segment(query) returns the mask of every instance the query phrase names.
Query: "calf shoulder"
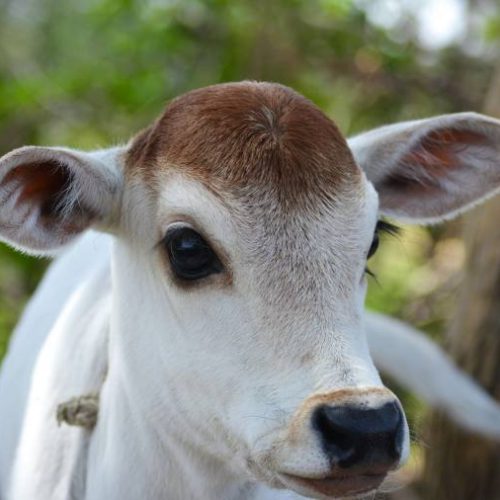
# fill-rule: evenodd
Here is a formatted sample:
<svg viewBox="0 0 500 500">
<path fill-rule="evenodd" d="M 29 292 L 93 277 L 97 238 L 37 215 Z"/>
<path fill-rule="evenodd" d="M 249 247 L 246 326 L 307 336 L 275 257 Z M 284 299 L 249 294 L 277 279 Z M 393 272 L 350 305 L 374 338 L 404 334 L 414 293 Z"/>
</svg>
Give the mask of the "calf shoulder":
<svg viewBox="0 0 500 500">
<path fill-rule="evenodd" d="M 108 237 L 89 232 L 75 245 L 55 260 L 27 308 L 14 334 L 0 377 L 0 426 L 2 433 L 0 452 L 0 495 L 3 500 L 26 498 L 37 499 L 81 498 L 76 491 L 84 487 L 85 471 L 83 458 L 90 433 L 86 430 L 58 424 L 56 416 L 58 405 L 74 396 L 99 390 L 106 371 L 110 297 L 110 242 Z"/>
</svg>

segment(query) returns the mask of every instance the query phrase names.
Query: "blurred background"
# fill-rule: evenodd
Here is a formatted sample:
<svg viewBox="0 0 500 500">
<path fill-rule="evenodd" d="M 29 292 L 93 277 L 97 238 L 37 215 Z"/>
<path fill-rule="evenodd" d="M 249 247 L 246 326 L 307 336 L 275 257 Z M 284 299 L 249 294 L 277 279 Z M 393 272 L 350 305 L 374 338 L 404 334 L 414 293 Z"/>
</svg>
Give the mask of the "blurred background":
<svg viewBox="0 0 500 500">
<path fill-rule="evenodd" d="M 159 114 L 169 99 L 190 89 L 219 82 L 246 79 L 278 81 L 292 87 L 309 97 L 337 122 L 347 136 L 386 123 L 444 113 L 469 110 L 495 112 L 491 103 L 500 102 L 500 71 L 495 67 L 499 54 L 500 30 L 500 8 L 496 0 L 89 0 L 0 0 L 0 155 L 25 144 L 60 145 L 91 149 L 125 141 Z M 464 241 L 463 219 L 431 229 L 405 227 L 401 237 L 386 239 L 370 267 L 378 277 L 369 284 L 368 307 L 399 317 L 422 329 L 439 342 L 451 343 L 447 318 L 453 317 L 459 288 L 464 286 L 467 245 Z M 18 254 L 1 245 L 0 250 L 0 360 L 7 347 L 9 335 L 25 303 L 45 270 L 47 262 Z M 417 485 L 397 494 L 401 498 L 458 499 L 463 497 L 425 489 L 426 454 L 429 444 L 424 427 L 430 426 L 426 408 L 409 393 L 397 388 L 404 401 L 416 434 L 414 458 L 406 473 Z M 496 493 L 480 493 L 475 485 L 463 498 L 492 500 L 500 497 L 500 486 Z M 496 447 L 493 452 L 500 463 L 500 453 Z"/>
</svg>

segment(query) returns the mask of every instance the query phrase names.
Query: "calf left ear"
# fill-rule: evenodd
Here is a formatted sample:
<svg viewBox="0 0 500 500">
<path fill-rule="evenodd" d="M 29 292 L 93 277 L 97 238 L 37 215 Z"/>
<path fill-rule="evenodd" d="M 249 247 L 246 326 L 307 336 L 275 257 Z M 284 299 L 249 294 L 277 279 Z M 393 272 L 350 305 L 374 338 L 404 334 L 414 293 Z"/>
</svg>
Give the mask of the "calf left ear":
<svg viewBox="0 0 500 500">
<path fill-rule="evenodd" d="M 63 148 L 25 147 L 13 151 L 0 158 L 0 238 L 15 247 L 29 253 L 41 254 L 48 253 L 69 242 L 84 230 L 92 225 L 106 227 L 111 225 L 119 203 L 122 181 L 121 159 L 124 151 L 120 148 L 86 153 Z"/>
<path fill-rule="evenodd" d="M 411 222 L 432 223 L 454 216 L 500 191 L 500 121 L 474 113 L 460 113 L 383 127 L 355 137 L 348 141 L 356 160 L 379 193 L 381 213 Z"/>
</svg>

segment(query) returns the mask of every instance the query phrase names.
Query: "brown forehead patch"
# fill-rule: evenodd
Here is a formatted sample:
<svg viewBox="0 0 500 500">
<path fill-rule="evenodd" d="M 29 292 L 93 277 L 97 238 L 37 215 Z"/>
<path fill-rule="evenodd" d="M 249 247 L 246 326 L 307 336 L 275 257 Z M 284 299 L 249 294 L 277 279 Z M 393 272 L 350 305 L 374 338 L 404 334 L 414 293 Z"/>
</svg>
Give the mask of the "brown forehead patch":
<svg viewBox="0 0 500 500">
<path fill-rule="evenodd" d="M 256 189 L 270 189 L 280 201 L 293 205 L 315 197 L 333 199 L 340 186 L 347 184 L 359 184 L 360 172 L 344 139 L 333 122 L 311 102 L 288 87 L 270 83 L 242 82 L 217 85 L 193 91 L 174 99 L 156 122 L 133 140 L 127 158 L 128 174 L 138 174 L 153 185 L 160 171 L 175 168 L 201 181 L 214 192 L 248 193 Z"/>
</svg>

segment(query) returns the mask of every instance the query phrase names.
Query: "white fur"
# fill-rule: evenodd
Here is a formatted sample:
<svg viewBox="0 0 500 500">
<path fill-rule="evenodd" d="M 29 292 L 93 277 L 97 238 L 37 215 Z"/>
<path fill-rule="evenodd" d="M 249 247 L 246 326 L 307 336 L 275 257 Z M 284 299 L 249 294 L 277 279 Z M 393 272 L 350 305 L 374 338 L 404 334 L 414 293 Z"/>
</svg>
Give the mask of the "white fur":
<svg viewBox="0 0 500 500">
<path fill-rule="evenodd" d="M 84 289 L 91 275 L 98 269 L 109 263 L 110 247 L 110 238 L 90 231 L 52 264 L 27 307 L 11 339 L 9 350 L 3 363 L 0 384 L 1 403 L 0 408 L 0 420 L 3 426 L 0 459 L 0 485 L 4 496 L 8 484 L 20 438 L 25 424 L 26 414 L 30 412 L 30 400 L 49 406 L 47 411 L 52 412 L 55 404 L 60 403 L 58 388 L 64 389 L 66 383 L 66 397 L 73 394 L 77 388 L 70 384 L 66 376 L 85 372 L 85 352 L 77 356 L 71 354 L 58 360 L 52 365 L 45 368 L 52 378 L 52 369 L 56 374 L 62 372 L 61 380 L 51 382 L 57 387 L 50 386 L 43 389 L 49 393 L 48 399 L 32 390 L 33 374 L 36 367 L 41 365 L 40 355 L 58 318 L 65 315 L 71 301 L 79 300 L 81 296 L 79 290 Z M 99 363 L 107 363 L 107 355 L 105 351 L 100 352 L 95 349 L 88 349 L 88 355 L 101 357 Z M 59 340 L 62 348 L 71 350 L 73 343 L 69 338 Z M 33 446 L 44 438 L 45 432 L 34 441 Z M 87 392 L 90 388 L 84 379 L 83 391 Z M 38 383 L 44 384 L 46 376 L 42 376 Z M 36 459 L 43 460 L 45 456 L 42 452 Z M 28 442 L 27 454 L 33 449 Z M 68 370 L 68 360 L 71 360 L 71 370 Z M 76 332 L 75 328 L 70 328 L 69 333 Z M 50 414 L 50 423 L 54 420 Z M 95 299 L 90 298 L 92 305 Z"/>
<path fill-rule="evenodd" d="M 398 320 L 379 314 L 367 311 L 365 324 L 370 346 L 370 351 L 378 368 L 392 377 L 403 386 L 412 391 L 430 404 L 445 411 L 456 423 L 474 432 L 500 440 L 500 406 L 468 376 L 457 368 L 441 349 L 422 333 Z"/>
<path fill-rule="evenodd" d="M 78 153 L 76 164 L 61 151 L 42 150 L 40 158 L 55 158 L 74 170 L 77 187 L 71 186 L 69 203 L 90 203 L 95 226 L 113 233 L 113 237 L 88 232 L 54 262 L 15 332 L 0 378 L 0 494 L 3 500 L 49 500 L 221 499 L 291 499 L 313 494 L 288 479 L 284 473 L 307 477 L 325 477 L 330 466 L 310 425 L 311 400 L 341 390 L 379 389 L 371 395 L 357 397 L 360 403 L 375 407 L 395 399 L 383 386 L 371 359 L 364 330 L 365 259 L 377 217 L 377 195 L 366 179 L 350 191 L 345 190 L 322 216 L 304 211 L 290 220 L 267 192 L 254 193 L 259 202 L 243 213 L 236 199 L 221 200 L 194 180 L 166 173 L 156 200 L 138 179 L 122 182 L 121 149 L 93 154 Z M 445 406 L 455 418 L 480 431 L 498 436 L 498 427 L 489 421 L 498 415 L 498 407 L 453 368 L 428 342 L 375 316 L 367 316 L 373 355 L 387 371 L 434 402 L 453 386 Z M 216 275 L 198 288 L 183 290 L 175 284 L 160 241 L 169 227 L 180 224 L 198 228 L 231 265 L 231 287 Z M 2 237 L 29 251 L 56 248 L 74 235 L 38 231 L 37 218 L 25 219 L 8 199 L 3 208 L 18 219 L 15 228 L 0 229 Z M 99 420 L 93 432 L 58 425 L 55 416 L 57 404 L 73 396 L 100 390 Z M 407 361 L 408 352 L 446 375 L 447 384 L 437 385 L 434 391 L 423 390 L 414 374 L 420 374 L 418 361 L 407 365 L 414 375 L 392 367 L 380 343 L 388 334 L 399 360 Z M 0 178 L 23 161 L 34 162 L 38 151 L 28 149 L 0 159 Z M 353 145 L 356 158 L 369 158 L 369 148 L 378 151 L 379 144 L 371 139 L 359 150 L 359 139 Z M 460 408 L 463 401 L 475 404 L 469 420 Z M 466 398 L 455 387 L 465 380 Z M 403 460 L 408 452 L 408 434 L 406 430 Z M 25 206 L 21 209 L 37 213 L 38 206 Z M 394 341 L 392 335 L 401 330 L 406 334 Z"/>
</svg>

